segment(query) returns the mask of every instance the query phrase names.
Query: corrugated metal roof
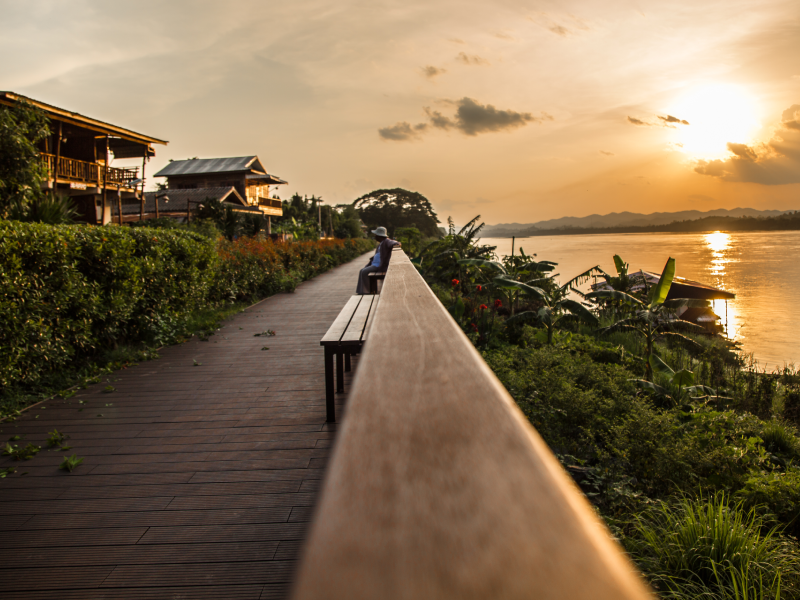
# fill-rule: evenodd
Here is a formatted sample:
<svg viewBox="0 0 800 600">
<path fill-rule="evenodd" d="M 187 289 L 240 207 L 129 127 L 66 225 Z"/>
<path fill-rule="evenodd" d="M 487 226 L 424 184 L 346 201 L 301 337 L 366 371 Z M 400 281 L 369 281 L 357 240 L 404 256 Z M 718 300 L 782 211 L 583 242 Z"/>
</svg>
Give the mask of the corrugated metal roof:
<svg viewBox="0 0 800 600">
<path fill-rule="evenodd" d="M 247 204 L 233 186 L 227 187 L 187 189 L 172 189 L 159 192 L 158 207 L 160 211 L 168 212 L 173 211 L 184 211 L 188 208 L 194 210 L 197 206 L 196 202 L 201 202 L 207 199 L 213 199 L 247 208 Z M 155 210 L 155 192 L 145 192 L 145 212 L 151 212 Z M 140 208 L 139 201 L 123 204 L 123 214 L 139 212 Z M 188 201 L 192 201 L 191 207 Z"/>
<path fill-rule="evenodd" d="M 171 162 L 154 176 L 161 177 L 187 175 L 244 172 L 250 171 L 262 174 L 266 173 L 257 156 L 247 156 L 243 157 L 235 157 L 204 159 L 191 159 Z"/>
<path fill-rule="evenodd" d="M 288 182 L 270 174 L 249 174 L 245 176 L 247 180 L 258 180 L 263 182 L 263 183 L 275 185 L 287 184 Z"/>
</svg>

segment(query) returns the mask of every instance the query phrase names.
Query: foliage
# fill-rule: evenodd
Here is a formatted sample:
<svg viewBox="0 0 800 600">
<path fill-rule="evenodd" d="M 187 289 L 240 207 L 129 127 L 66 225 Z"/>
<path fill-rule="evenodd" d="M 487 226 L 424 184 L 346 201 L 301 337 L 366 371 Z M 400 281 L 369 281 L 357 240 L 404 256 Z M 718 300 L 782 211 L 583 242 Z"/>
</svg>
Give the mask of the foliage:
<svg viewBox="0 0 800 600">
<path fill-rule="evenodd" d="M 42 198 L 41 183 L 47 178 L 47 170 L 40 157 L 37 145 L 50 134 L 47 119 L 43 112 L 27 104 L 21 103 L 13 107 L 0 106 L 0 218 L 7 218 L 12 210 L 19 214 L 24 214 L 33 202 Z"/>
<path fill-rule="evenodd" d="M 637 537 L 630 540 L 628 544 L 638 563 L 663 598 L 775 599 L 782 596 L 795 598 L 800 577 L 800 561 L 792 544 L 778 535 L 778 529 L 770 526 L 754 509 L 745 510 L 741 503 L 733 503 L 722 492 L 709 497 L 684 498 L 672 504 L 658 503 L 637 519 Z"/>
<path fill-rule="evenodd" d="M 413 257 L 417 256 L 422 248 L 423 240 L 422 232 L 415 226 L 409 227 L 397 227 L 394 233 L 394 239 L 402 243 L 403 249 L 409 257 L 413 258 Z"/>
<path fill-rule="evenodd" d="M 359 211 L 361 218 L 371 231 L 382 225 L 387 228 L 390 237 L 394 237 L 396 228 L 403 227 L 416 227 L 426 237 L 438 237 L 438 218 L 427 198 L 417 192 L 413 192 L 400 188 L 375 190 L 362 196 L 353 202 L 353 207 Z"/>
<path fill-rule="evenodd" d="M 793 466 L 783 471 L 761 471 L 753 473 L 747 480 L 743 488 L 738 492 L 737 497 L 741 499 L 745 506 L 759 510 L 787 527 L 788 531 L 796 537 L 800 535 L 800 469 Z"/>
<path fill-rule="evenodd" d="M 246 238 L 231 242 L 211 239 L 191 231 L 141 228 L 62 226 L 0 221 L 0 353 L 5 358 L 0 364 L 0 389 L 7 409 L 18 404 L 13 398 L 40 385 L 54 373 L 91 364 L 96 356 L 115 346 L 142 343 L 154 347 L 173 342 L 186 334 L 187 324 L 197 311 L 222 303 L 244 301 L 284 290 L 291 290 L 301 281 L 362 254 L 373 246 L 368 240 L 341 241 L 337 240 L 283 244 Z"/>
<path fill-rule="evenodd" d="M 72 456 L 66 457 L 60 465 L 59 469 L 71 472 L 81 464 L 84 460 L 83 458 L 79 458 L 74 453 Z"/>
<path fill-rule="evenodd" d="M 37 222 L 53 225 L 73 223 L 76 219 L 78 212 L 72 200 L 67 196 L 57 196 L 53 194 L 42 194 L 29 202 L 24 208 L 19 205 L 13 206 L 8 214 L 8 219 L 29 222 Z"/>
<path fill-rule="evenodd" d="M 327 237 L 334 237 L 344 239 L 364 237 L 358 211 L 350 205 L 338 205 L 334 207 L 324 204 L 322 199 L 312 195 L 311 199 L 296 193 L 287 201 L 283 201 L 283 215 L 279 217 L 273 217 L 273 233 L 292 233 L 295 240 L 311 240 L 319 238 L 322 231 Z"/>
</svg>

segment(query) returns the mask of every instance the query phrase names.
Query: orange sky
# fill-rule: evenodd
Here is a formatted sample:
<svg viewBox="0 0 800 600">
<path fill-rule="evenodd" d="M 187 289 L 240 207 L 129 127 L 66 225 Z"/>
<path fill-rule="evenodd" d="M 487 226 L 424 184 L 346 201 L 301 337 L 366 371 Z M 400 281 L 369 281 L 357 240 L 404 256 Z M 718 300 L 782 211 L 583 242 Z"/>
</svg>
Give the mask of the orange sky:
<svg viewBox="0 0 800 600">
<path fill-rule="evenodd" d="M 479 212 L 488 223 L 520 222 L 627 210 L 641 212 L 744 207 L 800 210 L 800 13 L 796 0 L 635 2 L 433 1 L 374 2 L 143 0 L 134 4 L 72 0 L 67 11 L 63 2 L 0 0 L 0 87 L 171 141 L 147 167 L 150 175 L 171 159 L 257 154 L 271 172 L 291 182 L 278 193 L 316 194 L 331 202 L 349 202 L 374 188 L 402 186 L 428 196 L 443 221 L 449 214 L 461 223 Z"/>
</svg>

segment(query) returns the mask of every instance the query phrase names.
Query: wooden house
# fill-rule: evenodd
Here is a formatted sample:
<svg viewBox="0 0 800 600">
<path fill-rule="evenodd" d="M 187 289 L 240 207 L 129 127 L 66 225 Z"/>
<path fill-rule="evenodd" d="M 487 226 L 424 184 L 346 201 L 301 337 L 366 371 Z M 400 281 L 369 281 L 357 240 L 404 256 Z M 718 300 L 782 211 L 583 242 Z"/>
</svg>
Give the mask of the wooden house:
<svg viewBox="0 0 800 600">
<path fill-rule="evenodd" d="M 167 178 L 167 191 L 170 195 L 190 190 L 196 195 L 201 196 L 205 190 L 234 189 L 236 197 L 243 201 L 243 206 L 249 209 L 256 209 L 266 216 L 283 216 L 281 199 L 270 197 L 270 186 L 285 185 L 286 181 L 268 173 L 257 156 L 206 159 L 192 159 L 171 162 L 154 176 Z M 227 203 L 239 204 L 232 198 Z"/>
<path fill-rule="evenodd" d="M 41 157 L 48 169 L 47 179 L 42 186 L 73 199 L 83 220 L 95 224 L 105 224 L 111 221 L 113 212 L 119 216 L 122 212 L 122 205 L 133 202 L 143 210 L 143 197 L 144 173 L 146 162 L 155 155 L 154 144 L 167 145 L 167 141 L 145 135 L 11 92 L 0 92 L 0 105 L 13 106 L 24 103 L 43 111 L 49 120 L 51 135 L 41 142 Z M 142 158 L 142 172 L 137 168 L 120 168 L 110 166 L 113 159 Z"/>
</svg>

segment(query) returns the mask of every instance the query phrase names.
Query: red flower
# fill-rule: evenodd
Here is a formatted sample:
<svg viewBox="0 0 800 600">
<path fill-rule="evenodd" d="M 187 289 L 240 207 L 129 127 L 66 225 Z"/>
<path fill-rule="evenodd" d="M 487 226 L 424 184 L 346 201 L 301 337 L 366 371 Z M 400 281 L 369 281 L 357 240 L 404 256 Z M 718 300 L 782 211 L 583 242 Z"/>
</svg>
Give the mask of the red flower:
<svg viewBox="0 0 800 600">
<path fill-rule="evenodd" d="M 478 330 L 477 326 L 473 323 L 470 324 L 470 326 L 475 330 L 473 331 L 478 331 Z"/>
<path fill-rule="evenodd" d="M 482 287 L 481 285 L 477 285 L 477 291 L 480 292 L 482 291 Z"/>
<path fill-rule="evenodd" d="M 500 299 L 496 299 L 494 304 L 495 308 L 499 308 L 502 306 L 502 302 Z"/>
<path fill-rule="evenodd" d="M 455 286 L 459 285 L 460 283 L 461 282 L 457 279 L 453 279 L 452 281 L 452 285 Z"/>
<path fill-rule="evenodd" d="M 481 304 L 479 308 L 482 310 L 486 310 L 488 308 L 487 305 L 483 304 Z"/>
</svg>

